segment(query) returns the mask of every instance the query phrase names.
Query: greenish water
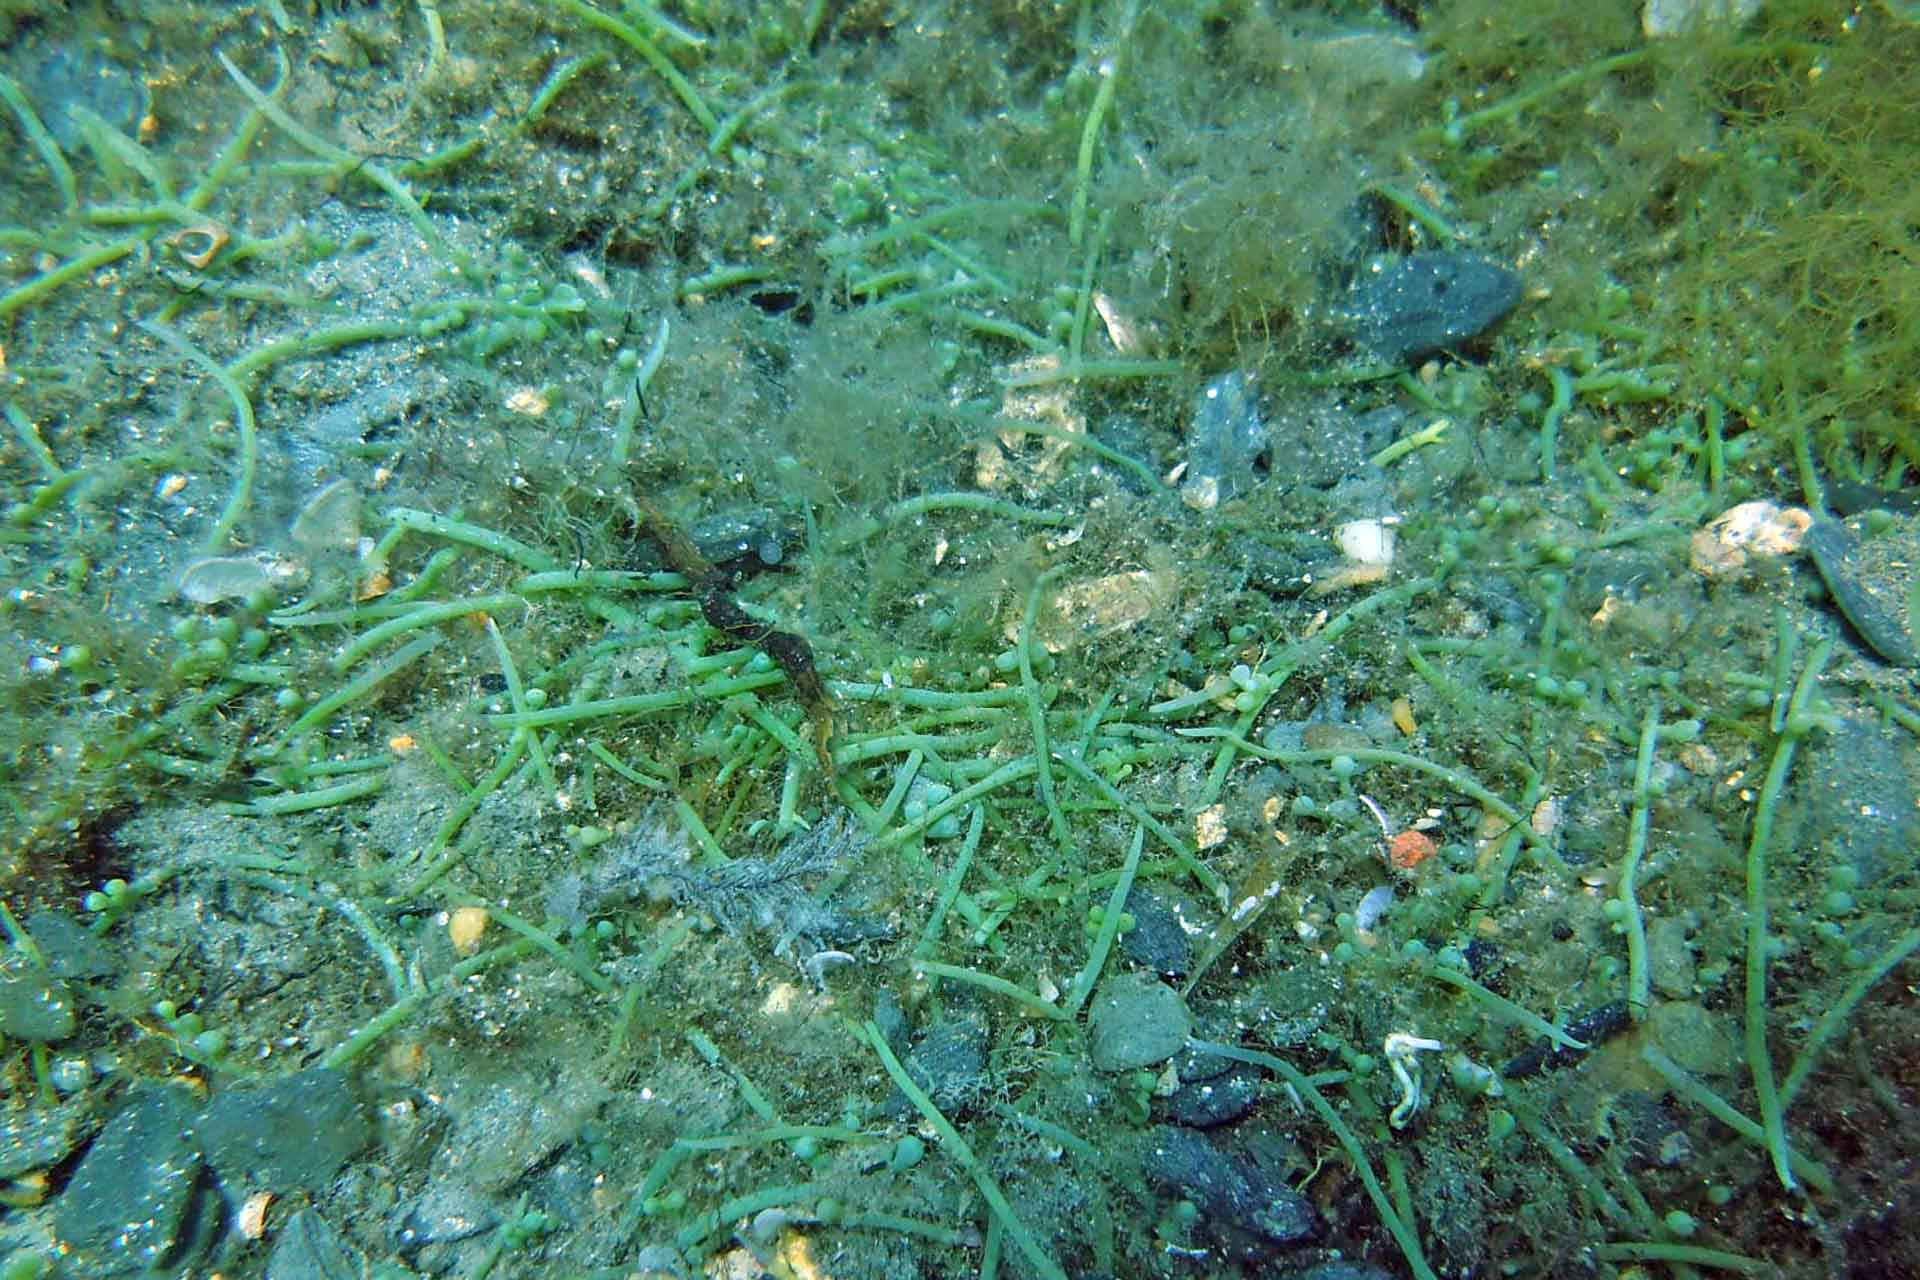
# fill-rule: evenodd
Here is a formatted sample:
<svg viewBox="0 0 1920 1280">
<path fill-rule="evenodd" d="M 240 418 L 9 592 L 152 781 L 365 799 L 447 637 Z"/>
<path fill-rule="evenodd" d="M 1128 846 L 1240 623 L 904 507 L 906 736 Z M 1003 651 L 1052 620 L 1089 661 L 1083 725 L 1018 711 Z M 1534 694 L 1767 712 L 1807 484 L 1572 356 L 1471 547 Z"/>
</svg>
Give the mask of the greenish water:
<svg viewBox="0 0 1920 1280">
<path fill-rule="evenodd" d="M 1920 367 L 1919 30 L 1898 6 L 1774 5 L 1746 24 L 1650 40 L 1628 6 L 676 4 L 420 2 L 393 6 L 0 6 L 1 577 L 5 1116 L 1 1274 L 620 1276 L 724 1266 L 783 1275 L 1377 1275 L 1642 1274 L 1889 1275 L 1910 1272 L 1916 752 L 1913 369 Z M 1419 287 L 1520 288 L 1512 315 L 1403 341 L 1372 313 L 1398 272 L 1441 262 Z M 1709 521 L 1763 499 L 1798 550 L 1736 559 Z"/>
</svg>

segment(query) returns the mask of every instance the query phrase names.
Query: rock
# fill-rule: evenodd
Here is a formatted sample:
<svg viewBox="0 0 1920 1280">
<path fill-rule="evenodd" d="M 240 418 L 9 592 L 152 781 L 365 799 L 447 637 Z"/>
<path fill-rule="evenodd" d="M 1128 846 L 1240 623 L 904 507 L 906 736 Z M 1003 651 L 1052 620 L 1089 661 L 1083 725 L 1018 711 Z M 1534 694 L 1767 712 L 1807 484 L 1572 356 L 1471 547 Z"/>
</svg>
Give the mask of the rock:
<svg viewBox="0 0 1920 1280">
<path fill-rule="evenodd" d="M 450 1243 L 472 1238 L 497 1224 L 498 1216 L 491 1204 L 464 1181 L 447 1180 L 432 1183 L 418 1196 L 402 1205 L 393 1216 L 393 1233 L 396 1244 L 404 1254 L 431 1245 Z"/>
<path fill-rule="evenodd" d="M 26 921 L 27 931 L 39 947 L 54 975 L 62 979 L 81 980 L 106 976 L 117 972 L 118 961 L 111 943 L 68 915 L 50 910 L 39 910 L 30 915 Z"/>
<path fill-rule="evenodd" d="M 1191 962 L 1191 949 L 1187 931 L 1183 924 L 1182 903 L 1169 900 L 1151 886 L 1138 885 L 1130 892 L 1124 910 L 1134 918 L 1134 927 L 1118 935 L 1122 953 L 1135 964 L 1165 979 L 1176 980 L 1188 973 Z"/>
<path fill-rule="evenodd" d="M 1693 946 L 1686 935 L 1686 921 L 1668 915 L 1655 920 L 1647 929 L 1647 975 L 1653 979 L 1653 989 L 1671 1000 L 1692 1000 L 1696 965 L 1693 959 Z"/>
<path fill-rule="evenodd" d="M 31 1107 L 6 1114 L 0 1121 L 0 1178 L 15 1178 L 35 1170 L 48 1168 L 65 1160 L 97 1125 L 89 1106 L 79 1101 L 70 1101 L 54 1107 Z"/>
<path fill-rule="evenodd" d="M 1304 1269 L 1284 1273 L 1280 1280 L 1396 1280 L 1394 1273 L 1374 1264 L 1361 1261 L 1335 1260 L 1315 1264 Z"/>
<path fill-rule="evenodd" d="M 1656 1002 L 1647 1024 L 1652 1042 L 1683 1069 L 1696 1076 L 1721 1076 L 1741 1070 L 1737 1038 L 1725 1024 L 1723 1017 L 1707 1010 L 1696 1002 Z"/>
<path fill-rule="evenodd" d="M 1089 1050 L 1094 1067 L 1103 1072 L 1118 1072 L 1156 1065 L 1182 1050 L 1191 1029 L 1191 1018 L 1179 994 L 1148 974 L 1124 973 L 1109 979 L 1101 985 L 1089 1015 Z"/>
<path fill-rule="evenodd" d="M 1280 1179 L 1269 1176 L 1257 1163 L 1218 1146 L 1205 1135 L 1170 1124 L 1150 1130 L 1143 1169 L 1149 1182 L 1193 1203 L 1213 1230 L 1248 1234 L 1272 1245 L 1291 1245 L 1311 1240 L 1320 1232 L 1320 1217 L 1311 1203 Z"/>
<path fill-rule="evenodd" d="M 1252 468 L 1268 444 L 1268 429 L 1259 412 L 1254 376 L 1236 371 L 1221 375 L 1207 384 L 1196 399 L 1181 490 L 1182 501 L 1196 510 L 1207 511 L 1251 489 L 1256 479 Z"/>
<path fill-rule="evenodd" d="M 1803 542 L 1838 609 L 1859 639 L 1875 654 L 1892 665 L 1910 668 L 1920 665 L 1920 656 L 1900 619 L 1900 608 L 1889 598 L 1884 600 L 1879 586 L 1882 566 L 1869 566 L 1869 557 L 1859 554 L 1857 542 L 1844 524 L 1824 519 L 1815 522 Z M 1894 593 L 1886 588 L 1883 593 L 1890 598 Z"/>
<path fill-rule="evenodd" d="M 281 1229 L 267 1263 L 265 1280 L 358 1280 L 366 1271 L 364 1255 L 347 1244 L 336 1231 L 312 1208 L 302 1208 Z"/>
<path fill-rule="evenodd" d="M 18 951 L 10 951 L 0 963 L 0 1034 L 35 1043 L 55 1043 L 72 1035 L 77 1024 L 74 1002 L 65 984 Z"/>
<path fill-rule="evenodd" d="M 1761 10 L 1761 0 L 1647 0 L 1642 11 L 1642 30 L 1649 39 L 1657 39 L 1697 33 L 1710 28 L 1727 29 L 1742 26 Z"/>
<path fill-rule="evenodd" d="M 1354 338 L 1380 359 L 1391 363 L 1413 363 L 1476 338 L 1492 329 L 1516 307 L 1523 293 L 1518 275 L 1482 257 L 1456 249 L 1416 252 L 1359 276 L 1344 302 Z"/>
<path fill-rule="evenodd" d="M 1338 397 L 1304 397 L 1296 395 L 1287 397 L 1274 407 L 1269 464 L 1270 473 L 1289 486 L 1303 485 L 1326 490 L 1368 471 L 1370 459 L 1400 436 L 1410 415 L 1394 404 L 1357 412 Z"/>
<path fill-rule="evenodd" d="M 1694 1155 L 1692 1145 L 1677 1114 L 1664 1102 L 1643 1091 L 1627 1090 L 1609 1100 L 1606 1118 L 1615 1138 L 1623 1144 L 1628 1160 L 1635 1169 L 1680 1167 Z"/>
<path fill-rule="evenodd" d="M 987 1083 L 987 1054 L 990 1042 L 989 1028 L 984 1018 L 971 1012 L 949 1016 L 932 1026 L 902 1061 L 909 1074 L 943 1112 L 961 1112 L 980 1098 Z M 906 1114 L 911 1107 L 897 1089 L 888 1107 L 892 1114 Z"/>
<path fill-rule="evenodd" d="M 1874 886 L 1890 871 L 1908 866 L 1920 841 L 1920 812 L 1911 799 L 1920 792 L 1920 754 L 1904 731 L 1870 720 L 1842 719 L 1830 733 L 1814 735 L 1805 746 L 1806 766 L 1796 769 L 1796 786 L 1807 794 L 1804 828 L 1782 834 L 1805 847 L 1822 849 L 1837 864 L 1852 868 L 1862 886 Z"/>
<path fill-rule="evenodd" d="M 282 1194 L 293 1189 L 319 1191 L 347 1161 L 372 1139 L 372 1126 L 348 1078 L 338 1071 L 314 1067 L 258 1087 L 226 1091 L 213 1098 L 194 1121 L 208 1161 L 228 1184 L 270 1188 Z"/>
<path fill-rule="evenodd" d="M 198 1223 L 194 1210 L 202 1163 L 191 1134 L 192 1100 L 182 1088 L 138 1088 L 81 1159 L 69 1184 L 54 1204 L 54 1231 L 63 1251 L 70 1253 L 76 1275 L 113 1276 L 157 1272 L 182 1264 L 195 1249 Z"/>
<path fill-rule="evenodd" d="M 1260 1102 L 1260 1074 L 1258 1069 L 1244 1064 L 1234 1064 L 1230 1071 L 1209 1080 L 1183 1084 L 1168 1100 L 1168 1116 L 1177 1124 L 1196 1129 L 1212 1129 L 1239 1119 L 1251 1112 Z"/>
<path fill-rule="evenodd" d="M 1661 995 L 1674 999 L 1687 999 L 1693 996 L 1697 969 L 1695 957 L 1688 939 L 1685 921 L 1667 916 L 1653 921 L 1648 931 L 1648 956 L 1650 977 L 1653 986 Z"/>
</svg>

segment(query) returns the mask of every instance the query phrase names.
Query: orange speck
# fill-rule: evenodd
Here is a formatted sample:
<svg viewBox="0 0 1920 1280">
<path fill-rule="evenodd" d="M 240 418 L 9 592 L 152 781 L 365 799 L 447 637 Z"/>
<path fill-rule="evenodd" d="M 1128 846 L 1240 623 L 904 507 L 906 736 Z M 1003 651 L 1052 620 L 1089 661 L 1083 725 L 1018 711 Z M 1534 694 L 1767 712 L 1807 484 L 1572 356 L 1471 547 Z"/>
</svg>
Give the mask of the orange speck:
<svg viewBox="0 0 1920 1280">
<path fill-rule="evenodd" d="M 1438 851 L 1438 844 L 1426 833 L 1415 830 L 1405 830 L 1393 836 L 1388 844 L 1388 861 L 1395 870 L 1404 872 L 1411 871 Z"/>
<path fill-rule="evenodd" d="M 401 733 L 389 739 L 389 748 L 397 755 L 404 756 L 415 750 L 418 744 L 416 739 L 409 733 Z"/>
</svg>

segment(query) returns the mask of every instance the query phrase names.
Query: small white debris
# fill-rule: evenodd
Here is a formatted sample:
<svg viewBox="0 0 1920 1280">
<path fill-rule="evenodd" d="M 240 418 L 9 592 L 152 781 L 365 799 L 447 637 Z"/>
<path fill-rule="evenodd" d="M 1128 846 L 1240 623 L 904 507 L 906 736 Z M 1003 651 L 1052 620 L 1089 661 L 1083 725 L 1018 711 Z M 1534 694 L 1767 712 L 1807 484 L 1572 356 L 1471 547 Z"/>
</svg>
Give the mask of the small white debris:
<svg viewBox="0 0 1920 1280">
<path fill-rule="evenodd" d="M 1348 521 L 1335 529 L 1335 540 L 1343 555 L 1354 564 L 1384 569 L 1391 567 L 1395 553 L 1395 530 L 1396 517 Z"/>
<path fill-rule="evenodd" d="M 1739 574 L 1753 557 L 1776 557 L 1797 551 L 1813 521 L 1809 511 L 1792 507 L 1783 508 L 1764 501 L 1751 501 L 1728 510 L 1691 535 L 1690 558 L 1693 569 L 1705 577 L 1716 578 Z"/>
<path fill-rule="evenodd" d="M 207 605 L 231 599 L 241 599 L 262 591 L 270 590 L 297 575 L 297 567 L 271 557 L 210 557 L 191 563 L 181 574 L 178 587 L 181 596 L 192 603 Z"/>
</svg>

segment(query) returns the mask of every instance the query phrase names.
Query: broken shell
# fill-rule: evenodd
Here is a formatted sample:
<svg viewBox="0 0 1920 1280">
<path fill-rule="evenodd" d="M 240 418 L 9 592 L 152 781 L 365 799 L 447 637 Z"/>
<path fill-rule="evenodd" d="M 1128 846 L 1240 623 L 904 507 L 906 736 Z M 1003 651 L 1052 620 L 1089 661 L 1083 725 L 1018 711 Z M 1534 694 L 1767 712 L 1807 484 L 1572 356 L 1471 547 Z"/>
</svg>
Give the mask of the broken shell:
<svg viewBox="0 0 1920 1280">
<path fill-rule="evenodd" d="M 338 478 L 320 489 L 300 509 L 289 529 L 289 535 L 296 544 L 310 550 L 353 547 L 360 537 L 360 497 L 354 485 L 346 478 Z"/>
<path fill-rule="evenodd" d="M 167 238 L 166 243 L 177 251 L 181 258 L 196 269 L 204 269 L 229 241 L 230 235 L 224 227 L 212 222 L 205 222 L 194 226 L 183 228 Z"/>
<path fill-rule="evenodd" d="M 260 1191 L 249 1196 L 236 1214 L 235 1225 L 239 1235 L 248 1240 L 259 1240 L 264 1236 L 266 1229 L 266 1215 L 269 1206 L 274 1197 L 272 1192 Z"/>
<path fill-rule="evenodd" d="M 1764 501 L 1753 501 L 1734 506 L 1691 535 L 1690 558 L 1693 570 L 1707 577 L 1722 577 L 1742 571 L 1753 556 L 1777 557 L 1798 550 L 1812 523 L 1812 516 L 1802 508 L 1783 508 Z"/>
<path fill-rule="evenodd" d="M 178 584 L 179 594 L 194 604 L 212 604 L 231 599 L 242 599 L 259 592 L 273 589 L 299 576 L 300 568 L 290 562 L 267 556 L 255 557 L 210 557 L 193 562 L 182 571 Z"/>
<path fill-rule="evenodd" d="M 1395 552 L 1395 518 L 1352 520 L 1335 528 L 1335 540 L 1343 555 L 1356 564 L 1386 568 L 1391 566 Z"/>
</svg>

